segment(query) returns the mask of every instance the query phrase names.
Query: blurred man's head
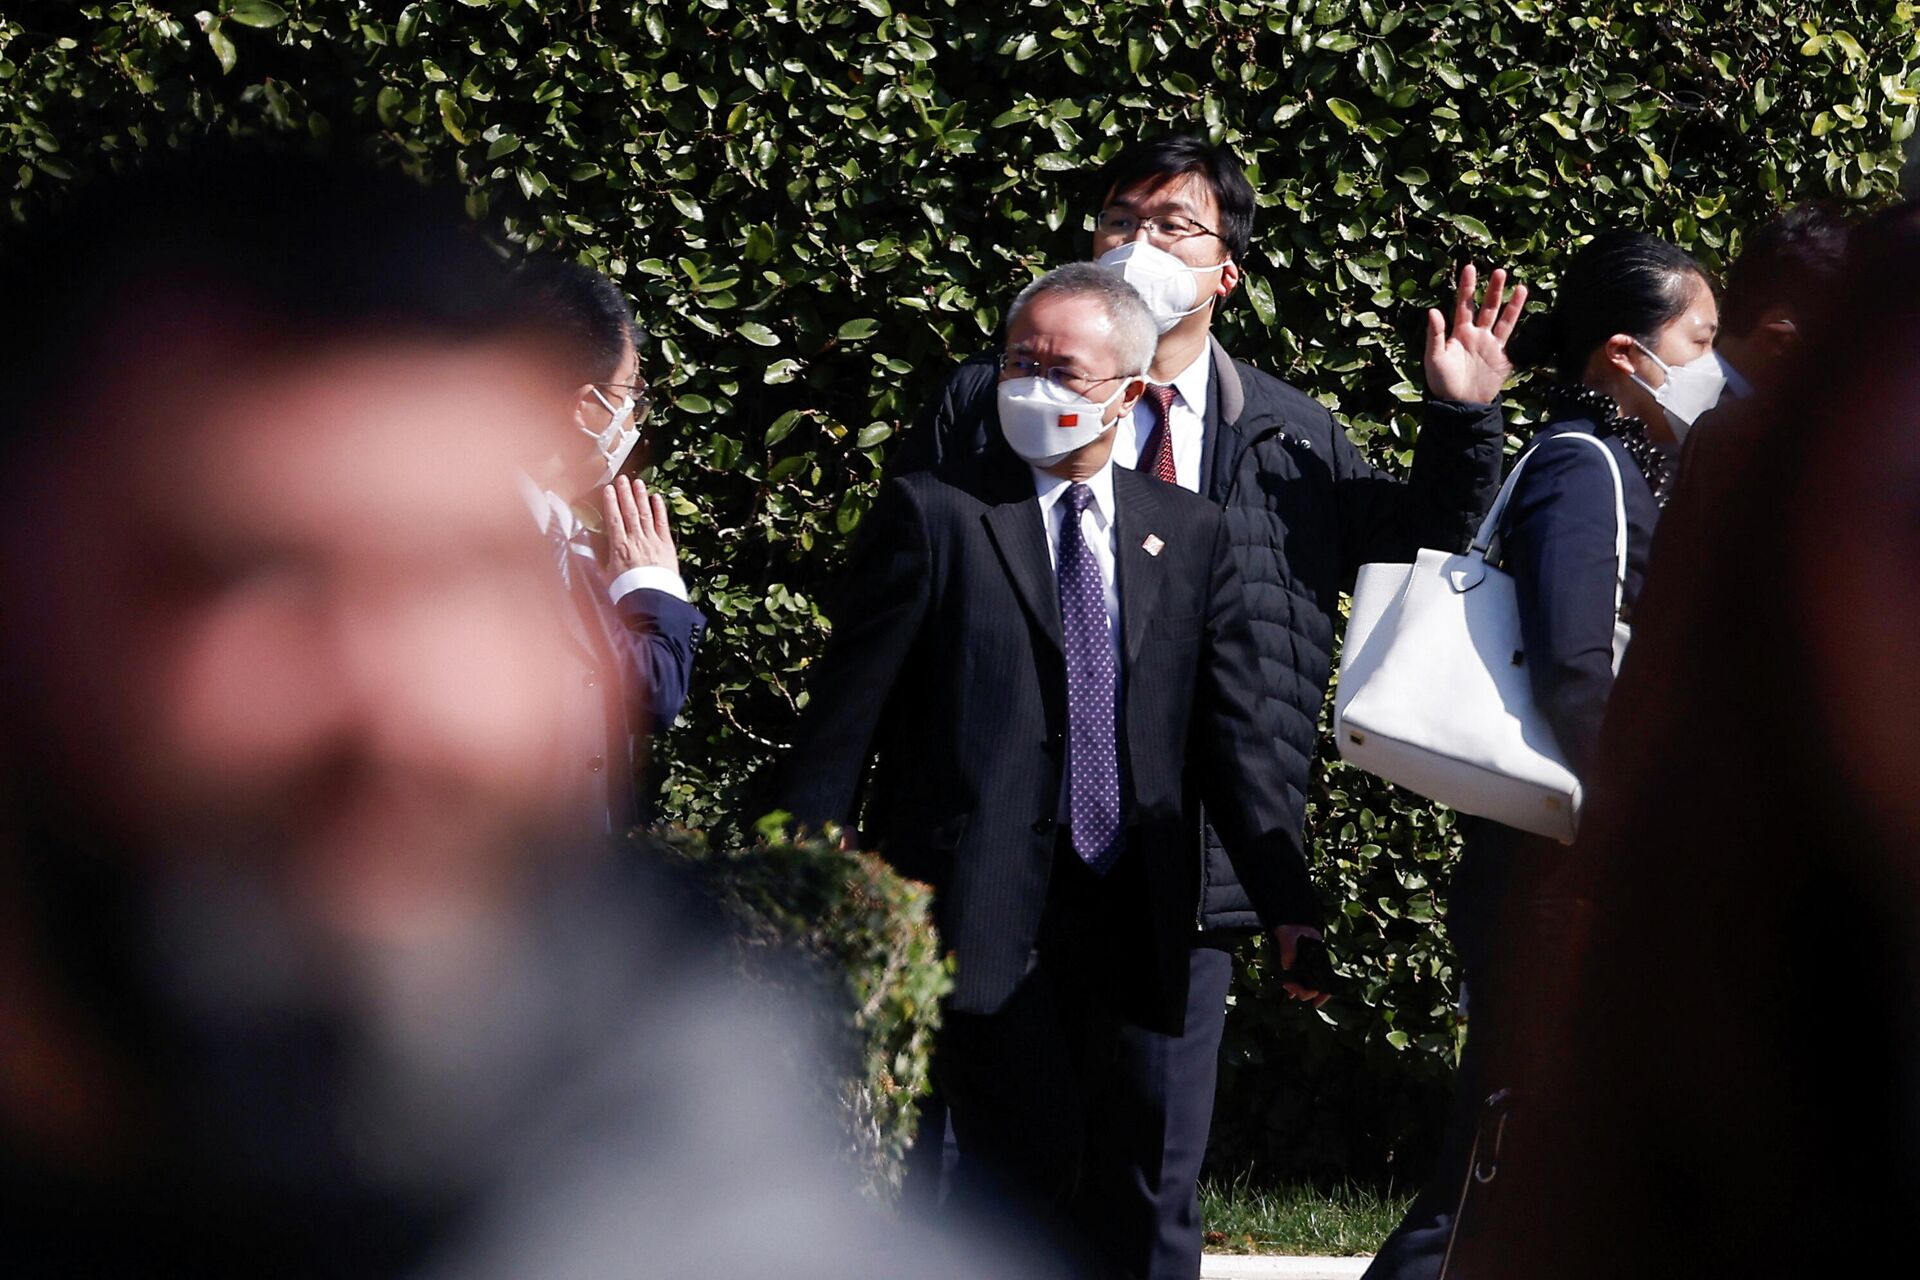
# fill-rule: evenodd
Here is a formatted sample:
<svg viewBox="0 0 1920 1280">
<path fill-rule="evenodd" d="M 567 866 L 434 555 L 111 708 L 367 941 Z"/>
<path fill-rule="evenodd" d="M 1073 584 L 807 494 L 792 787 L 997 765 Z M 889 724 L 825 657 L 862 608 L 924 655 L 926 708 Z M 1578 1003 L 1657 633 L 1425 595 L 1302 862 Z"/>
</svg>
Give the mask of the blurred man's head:
<svg viewBox="0 0 1920 1280">
<path fill-rule="evenodd" d="M 7 253 L 4 329 L 11 364 L 0 389 L 0 588 L 9 602 L 0 635 L 6 665 L 4 751 L 12 775 L 30 780 L 19 822 L 67 824 L 81 839 L 145 868 L 241 875 L 313 927 L 374 936 L 486 907 L 556 807 L 551 760 L 573 749 L 556 694 L 555 579 L 511 486 L 531 433 L 551 424 L 552 389 L 563 376 L 551 341 L 531 330 L 497 256 L 460 214 L 457 199 L 392 174 L 286 159 L 231 157 L 170 165 L 98 185 Z"/>
<path fill-rule="evenodd" d="M 1737 373 L 1761 390 L 1777 387 L 1792 358 L 1802 349 L 1810 328 L 1820 321 L 1845 270 L 1850 227 L 1838 211 L 1823 203 L 1795 205 L 1751 233 L 1729 270 L 1721 306 L 1721 328 L 1715 347 Z"/>
<path fill-rule="evenodd" d="M 535 466 L 535 479 L 574 500 L 593 493 L 613 479 L 628 463 L 651 407 L 647 384 L 639 371 L 639 354 L 645 341 L 623 293 L 611 279 L 596 270 L 565 259 L 543 257 L 530 260 L 519 271 L 520 284 L 534 301 L 536 318 L 546 326 L 569 360 L 569 375 L 563 413 L 572 429 L 559 452 Z"/>
</svg>

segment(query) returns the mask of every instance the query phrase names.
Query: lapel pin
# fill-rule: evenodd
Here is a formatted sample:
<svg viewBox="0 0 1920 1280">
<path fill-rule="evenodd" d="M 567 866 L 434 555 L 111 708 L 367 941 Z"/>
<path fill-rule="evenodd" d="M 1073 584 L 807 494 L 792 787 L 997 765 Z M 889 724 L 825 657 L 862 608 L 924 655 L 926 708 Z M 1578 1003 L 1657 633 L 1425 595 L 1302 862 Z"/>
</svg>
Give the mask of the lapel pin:
<svg viewBox="0 0 1920 1280">
<path fill-rule="evenodd" d="M 1148 555 L 1157 557 L 1164 548 L 1166 544 L 1158 535 L 1149 534 L 1141 545 Z"/>
</svg>

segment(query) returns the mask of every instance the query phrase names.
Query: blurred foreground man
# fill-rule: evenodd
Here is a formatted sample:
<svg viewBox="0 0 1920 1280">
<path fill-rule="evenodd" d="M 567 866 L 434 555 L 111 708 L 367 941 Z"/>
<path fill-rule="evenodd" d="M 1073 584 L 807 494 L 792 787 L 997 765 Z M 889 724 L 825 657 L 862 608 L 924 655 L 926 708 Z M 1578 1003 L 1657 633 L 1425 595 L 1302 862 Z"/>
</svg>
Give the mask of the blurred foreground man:
<svg viewBox="0 0 1920 1280">
<path fill-rule="evenodd" d="M 1318 920 L 1254 647 L 1241 572 L 1217 505 L 1114 462 L 1115 441 L 1143 388 L 1157 335 L 1139 293 L 1109 270 L 1081 262 L 1048 273 L 1014 299 L 989 420 L 1007 447 L 965 480 L 923 471 L 889 480 L 861 527 L 778 799 L 803 824 L 852 824 L 870 759 L 877 757 L 867 815 L 879 852 L 903 873 L 932 885 L 941 938 L 956 955 L 956 986 L 936 1048 L 933 1071 L 959 1145 L 954 1196 L 966 1210 L 1007 1213 L 1058 1244 L 1078 1276 L 1136 1274 L 1104 1203 L 1085 1192 L 1100 1171 L 1100 1137 L 1126 1120 L 1104 1087 L 1126 1023 L 1177 1036 L 1187 1013 L 1188 955 L 1202 870 L 1185 780 L 1192 776 L 1260 926 L 1273 930 L 1286 953 Z"/>
<path fill-rule="evenodd" d="M 457 207 L 400 177 L 284 160 L 232 158 L 173 164 L 97 187 L 5 251 L 0 461 L 0 1033 L 0 1235 L 9 1276 L 604 1276 L 957 1274 L 927 1247 L 903 1246 L 838 1193 L 845 1182 L 779 1062 L 807 1056 L 793 1032 L 728 981 L 701 908 L 664 877 L 573 839 L 597 722 L 569 710 L 560 584 L 512 489 L 531 424 L 547 423 L 569 365 Z"/>
<path fill-rule="evenodd" d="M 1230 151 L 1178 135 L 1139 143 L 1119 153 L 1102 172 L 1091 255 L 1141 292 L 1159 332 L 1144 392 L 1116 422 L 1114 462 L 1201 495 L 1225 511 L 1226 532 L 1243 579 L 1258 666 L 1258 689 L 1273 702 L 1276 736 L 1258 749 L 1280 754 L 1284 820 L 1297 838 L 1303 829 L 1309 774 L 1329 673 L 1339 596 L 1364 562 L 1411 559 L 1418 547 L 1464 547 L 1498 489 L 1505 430 L 1497 400 L 1511 367 L 1504 348 L 1526 298 L 1524 286 L 1505 295 L 1505 272 L 1493 272 L 1482 307 L 1474 308 L 1474 268 L 1461 272 L 1452 320 L 1429 312 L 1425 356 L 1429 399 L 1409 479 L 1399 480 L 1371 466 L 1324 406 L 1302 391 L 1229 354 L 1212 334 L 1213 319 L 1239 286 L 1252 243 L 1255 192 Z M 1132 1273 L 1160 1280 L 1196 1280 L 1200 1267 L 1202 1232 L 1197 1185 L 1208 1140 L 1234 947 L 1259 924 L 1242 876 L 1225 852 L 1210 805 L 1193 829 L 1205 855 L 1186 902 L 1190 974 L 1180 1035 L 1129 1022 L 1110 1087 L 1122 1102 L 1100 1140 L 1107 1150 L 1090 1193 L 1106 1200 L 1105 1220 Z M 996 355 L 983 355 L 956 370 L 889 463 L 894 475 L 928 468 L 956 478 L 1003 467 L 1009 455 L 995 419 Z M 1293 966 L 1292 949 L 1281 947 L 1281 966 Z"/>
<path fill-rule="evenodd" d="M 573 608 L 566 614 L 579 694 L 603 717 L 606 748 L 582 763 L 606 784 L 587 816 L 589 831 L 620 832 L 651 817 L 645 743 L 674 722 L 687 698 L 694 658 L 707 626 L 681 575 L 664 500 L 624 473 L 653 405 L 639 367 L 640 332 L 624 297 L 611 279 L 576 262 L 536 258 L 521 268 L 519 283 L 530 293 L 570 367 L 556 448 L 534 461 L 518 484 L 539 528 L 548 539 Z"/>
</svg>

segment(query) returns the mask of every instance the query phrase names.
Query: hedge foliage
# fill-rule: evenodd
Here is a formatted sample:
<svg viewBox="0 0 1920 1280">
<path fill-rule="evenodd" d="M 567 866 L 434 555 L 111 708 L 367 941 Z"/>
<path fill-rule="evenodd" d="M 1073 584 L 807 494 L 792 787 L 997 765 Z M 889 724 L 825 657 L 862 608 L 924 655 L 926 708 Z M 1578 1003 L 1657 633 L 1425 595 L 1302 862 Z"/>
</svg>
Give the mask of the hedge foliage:
<svg viewBox="0 0 1920 1280">
<path fill-rule="evenodd" d="M 824 1108 L 839 1116 L 848 1153 L 865 1192 L 885 1201 L 898 1192 L 905 1153 L 916 1132 L 919 1100 L 927 1092 L 929 1059 L 941 1000 L 952 988 L 951 965 L 943 959 L 931 919 L 931 897 L 925 886 L 903 879 L 876 855 L 843 850 L 827 836 L 793 840 L 774 822 L 762 826 L 753 845 L 717 848 L 699 833 L 673 830 L 657 841 L 636 834 L 644 857 L 662 849 L 680 862 L 720 902 L 733 924 L 739 966 L 750 979 L 791 996 L 816 1016 L 818 1037 L 843 1066 L 837 1078 L 817 1082 Z"/>
<path fill-rule="evenodd" d="M 10 208 L 23 213 L 85 170 L 210 131 L 334 137 L 465 188 L 509 239 L 581 255 L 623 280 L 657 341 L 648 372 L 665 392 L 654 454 L 678 514 L 689 576 L 716 625 L 702 656 L 699 696 L 668 744 L 671 813 L 694 826 L 724 827 L 740 782 L 785 739 L 824 631 L 813 602 L 865 508 L 891 441 L 952 363 L 990 342 L 1003 301 L 1037 269 L 1087 253 L 1095 167 L 1132 139 L 1180 128 L 1232 146 L 1248 164 L 1262 203 L 1243 299 L 1218 318 L 1227 347 L 1319 395 L 1382 463 L 1405 464 L 1418 397 L 1418 317 L 1463 257 L 1509 264 L 1550 295 L 1557 264 L 1583 234 L 1618 224 L 1666 234 L 1717 266 L 1738 250 L 1741 233 L 1786 202 L 1818 195 L 1866 204 L 1887 198 L 1920 109 L 1914 6 L 1906 0 L 1107 0 L 350 0 L 202 0 L 204 11 L 152 3 L 10 2 L 0 25 L 0 142 L 19 175 Z M 1264 956 L 1252 955 L 1232 1029 L 1219 1150 L 1274 1170 L 1379 1175 L 1413 1161 L 1454 1043 L 1451 960 L 1435 916 L 1453 850 L 1449 819 L 1333 763 L 1312 795 L 1312 841 L 1323 882 L 1343 901 L 1338 943 L 1361 996 L 1329 1008 L 1330 1035 L 1274 996 Z"/>
</svg>

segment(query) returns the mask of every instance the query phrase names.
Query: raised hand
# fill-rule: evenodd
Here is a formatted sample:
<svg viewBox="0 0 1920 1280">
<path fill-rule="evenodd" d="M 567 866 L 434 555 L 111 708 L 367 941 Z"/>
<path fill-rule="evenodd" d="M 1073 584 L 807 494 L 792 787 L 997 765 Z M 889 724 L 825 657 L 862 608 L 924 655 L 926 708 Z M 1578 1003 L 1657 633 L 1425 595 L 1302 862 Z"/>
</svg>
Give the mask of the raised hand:
<svg viewBox="0 0 1920 1280">
<path fill-rule="evenodd" d="M 1484 299 L 1476 312 L 1474 302 L 1477 280 L 1476 270 L 1470 263 L 1462 268 L 1457 278 L 1451 332 L 1440 310 L 1429 309 L 1424 365 L 1428 391 L 1431 398 L 1476 403 L 1489 403 L 1497 397 L 1514 370 L 1506 351 L 1506 344 L 1521 315 L 1528 293 L 1525 284 L 1515 284 L 1510 295 L 1505 293 L 1509 277 L 1504 269 L 1494 269 L 1488 280 Z"/>
<path fill-rule="evenodd" d="M 633 568 L 651 565 L 677 570 L 677 552 L 669 527 L 666 503 L 658 494 L 648 494 L 643 482 L 622 474 L 602 489 L 601 504 L 608 549 L 608 571 L 613 578 Z"/>
</svg>

